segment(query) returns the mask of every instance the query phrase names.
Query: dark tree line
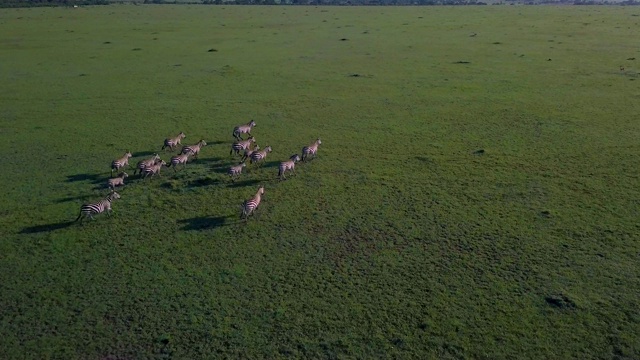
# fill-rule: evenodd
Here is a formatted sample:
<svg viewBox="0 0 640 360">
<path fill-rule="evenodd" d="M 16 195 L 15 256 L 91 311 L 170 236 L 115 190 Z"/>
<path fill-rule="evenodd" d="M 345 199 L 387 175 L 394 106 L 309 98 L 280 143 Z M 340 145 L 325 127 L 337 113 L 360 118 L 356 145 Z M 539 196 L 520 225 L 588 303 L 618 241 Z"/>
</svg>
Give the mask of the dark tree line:
<svg viewBox="0 0 640 360">
<path fill-rule="evenodd" d="M 100 5 L 107 5 L 113 2 L 107 0 L 0 0 L 0 7 L 5 8 L 19 7 L 23 7 L 64 6 L 69 6 Z"/>
<path fill-rule="evenodd" d="M 72 6 L 95 5 L 106 5 L 116 3 L 157 4 L 186 4 L 225 5 L 364 5 L 371 6 L 375 5 L 384 6 L 423 5 L 488 5 L 481 0 L 186 0 L 182 0 L 178 1 L 174 0 L 0 0 L 0 7 L 23 7 L 46 6 Z M 625 0 L 621 2 L 614 3 L 607 0 L 501 0 L 495 5 L 522 3 L 530 5 L 545 4 L 597 5 L 602 4 L 636 5 L 640 5 L 640 0 Z"/>
</svg>

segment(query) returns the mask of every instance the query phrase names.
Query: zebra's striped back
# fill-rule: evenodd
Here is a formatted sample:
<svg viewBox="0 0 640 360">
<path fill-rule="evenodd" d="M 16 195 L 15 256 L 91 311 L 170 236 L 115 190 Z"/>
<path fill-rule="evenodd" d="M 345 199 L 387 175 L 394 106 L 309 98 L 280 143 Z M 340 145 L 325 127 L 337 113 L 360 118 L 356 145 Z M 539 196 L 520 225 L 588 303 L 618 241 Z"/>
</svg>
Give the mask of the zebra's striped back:
<svg viewBox="0 0 640 360">
<path fill-rule="evenodd" d="M 204 140 L 200 140 L 197 144 L 183 147 L 181 154 L 189 154 L 194 156 L 196 159 L 202 147 L 207 145 L 205 141 Z"/>
<path fill-rule="evenodd" d="M 166 166 L 169 167 L 173 166 L 175 171 L 177 171 L 176 168 L 178 164 L 183 164 L 186 168 L 186 164 L 188 161 L 189 156 L 193 153 L 189 152 L 183 154 L 177 155 L 171 158 L 170 163 Z"/>
<path fill-rule="evenodd" d="M 124 167 L 128 165 L 129 158 L 133 157 L 132 156 L 131 152 L 127 151 L 122 157 L 113 161 L 112 160 L 111 168 L 112 176 L 114 170 L 118 171 L 119 169 Z"/>
<path fill-rule="evenodd" d="M 255 142 L 255 138 L 251 136 L 247 140 L 239 141 L 234 142 L 231 147 L 230 155 L 231 155 L 235 152 L 238 156 L 239 155 L 241 150 L 245 150 L 249 147 L 251 143 Z"/>
<path fill-rule="evenodd" d="M 104 199 L 96 203 L 87 204 L 83 204 L 81 207 L 79 216 L 74 220 L 77 221 L 84 217 L 90 217 L 92 220 L 94 214 L 99 214 L 106 211 L 109 216 L 111 211 L 111 204 L 113 200 L 121 198 L 117 192 L 113 191 Z"/>
<path fill-rule="evenodd" d="M 179 145 L 181 144 L 181 140 L 185 138 L 187 136 L 183 133 L 185 132 L 181 132 L 174 138 L 168 138 L 164 140 L 164 144 L 162 148 L 163 151 L 167 147 L 171 150 L 173 150 L 175 146 Z"/>
<path fill-rule="evenodd" d="M 247 219 L 249 215 L 251 215 L 256 209 L 259 205 L 261 201 L 261 197 L 264 193 L 264 187 L 261 186 L 255 196 L 250 199 L 245 201 L 242 205 L 242 208 L 241 219 L 243 218 Z"/>
<path fill-rule="evenodd" d="M 296 154 L 292 156 L 291 156 L 289 160 L 280 163 L 278 176 L 282 178 L 282 179 L 286 179 L 285 174 L 286 171 L 289 170 L 294 173 L 295 173 L 295 162 L 300 161 L 300 157 Z"/>
<path fill-rule="evenodd" d="M 272 147 L 268 146 L 263 150 L 254 152 L 251 155 L 251 163 L 263 161 L 266 157 L 268 153 L 272 151 Z"/>
<path fill-rule="evenodd" d="M 249 149 L 249 147 L 247 147 L 244 151 L 244 153 L 241 159 L 242 162 L 246 161 L 246 159 L 250 158 L 251 154 L 259 150 L 261 150 L 260 149 L 259 145 L 255 144 L 255 146 L 253 149 Z"/>
<path fill-rule="evenodd" d="M 145 167 L 153 165 L 155 162 L 160 160 L 160 158 L 158 154 L 153 154 L 155 155 L 151 158 L 139 161 L 136 166 L 136 168 L 134 171 L 134 175 L 139 171 L 142 175 L 142 171 Z"/>
<path fill-rule="evenodd" d="M 255 120 L 251 120 L 250 122 L 244 125 L 241 125 L 234 127 L 233 131 L 233 135 L 236 139 L 241 140 L 241 134 L 245 134 L 246 133 L 250 135 L 251 135 L 251 131 L 254 126 L 256 126 Z"/>
<path fill-rule="evenodd" d="M 321 141 L 319 137 L 314 143 L 308 146 L 303 147 L 302 150 L 302 161 L 306 161 L 309 155 L 313 155 L 314 159 L 315 158 L 317 151 L 318 147 L 321 143 Z"/>
<path fill-rule="evenodd" d="M 241 164 L 234 166 L 233 166 L 228 170 L 227 174 L 231 177 L 232 181 L 233 181 L 241 174 L 242 170 L 246 165 L 245 163 L 241 163 Z"/>
<path fill-rule="evenodd" d="M 125 171 L 118 176 L 119 177 L 108 179 L 108 181 L 107 186 L 112 189 L 115 190 L 116 185 L 117 186 L 123 186 L 124 184 L 124 179 L 128 177 L 128 175 Z"/>
<path fill-rule="evenodd" d="M 165 161 L 161 160 L 160 162 L 157 162 L 153 165 L 149 166 L 142 170 L 143 178 L 145 178 L 148 176 L 153 176 L 160 173 L 160 169 L 164 166 L 167 165 Z"/>
</svg>

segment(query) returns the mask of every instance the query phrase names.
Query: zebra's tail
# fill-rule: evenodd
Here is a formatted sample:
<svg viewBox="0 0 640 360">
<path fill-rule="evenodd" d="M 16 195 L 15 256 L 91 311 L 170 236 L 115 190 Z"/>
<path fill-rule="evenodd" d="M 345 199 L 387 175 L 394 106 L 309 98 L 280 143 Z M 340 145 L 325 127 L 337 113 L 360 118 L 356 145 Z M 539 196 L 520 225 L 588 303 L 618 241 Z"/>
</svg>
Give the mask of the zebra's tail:
<svg viewBox="0 0 640 360">
<path fill-rule="evenodd" d="M 82 211 L 80 211 L 80 213 L 77 218 L 76 218 L 74 222 L 77 222 L 82 216 Z"/>
</svg>

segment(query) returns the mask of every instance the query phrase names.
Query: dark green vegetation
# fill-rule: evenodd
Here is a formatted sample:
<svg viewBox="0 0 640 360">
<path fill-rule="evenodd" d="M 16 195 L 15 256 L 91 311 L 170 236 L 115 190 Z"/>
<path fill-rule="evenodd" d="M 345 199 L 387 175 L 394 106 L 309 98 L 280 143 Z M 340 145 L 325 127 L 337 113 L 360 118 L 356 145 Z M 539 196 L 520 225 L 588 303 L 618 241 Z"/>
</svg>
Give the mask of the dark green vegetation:
<svg viewBox="0 0 640 360">
<path fill-rule="evenodd" d="M 0 358 L 118 359 L 131 358 L 424 358 L 631 359 L 640 357 L 639 209 L 640 93 L 637 17 L 632 8 L 491 7 L 487 8 L 366 8 L 145 6 L 1 10 L 0 15 L 0 118 L 1 150 L 0 255 Z M 164 138 L 186 132 L 185 145 L 207 140 L 199 159 L 177 173 L 165 168 L 162 177 L 144 181 L 128 178 L 111 218 L 101 215 L 83 225 L 73 224 L 82 203 L 103 198 L 111 161 L 130 149 L 133 164 L 160 149 Z M 274 149 L 261 169 L 250 168 L 232 185 L 223 171 L 234 162 L 229 155 L 232 127 L 255 118 L 257 143 Z M 316 160 L 296 167 L 298 176 L 278 182 L 276 165 L 319 137 L 323 140 Z M 263 203 L 248 224 L 239 223 L 240 204 L 265 185 Z"/>
</svg>

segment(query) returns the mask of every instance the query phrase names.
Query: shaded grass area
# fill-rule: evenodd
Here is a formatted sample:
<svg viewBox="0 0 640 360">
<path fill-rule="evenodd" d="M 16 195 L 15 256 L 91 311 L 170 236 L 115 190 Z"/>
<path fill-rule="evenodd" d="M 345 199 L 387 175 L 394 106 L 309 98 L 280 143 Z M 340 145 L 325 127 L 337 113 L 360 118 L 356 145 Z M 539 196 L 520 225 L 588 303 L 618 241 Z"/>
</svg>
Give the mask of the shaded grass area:
<svg viewBox="0 0 640 360">
<path fill-rule="evenodd" d="M 140 6 L 113 6 L 75 9 L 14 9 L 0 12 L 0 42 L 6 81 L 0 91 L 3 159 L 0 245 L 3 358 L 284 358 L 637 358 L 640 347 L 638 240 L 639 226 L 637 84 L 634 20 L 632 7 L 371 8 Z M 206 139 L 200 158 L 177 170 L 164 168 L 158 178 L 127 177 L 111 217 L 73 224 L 81 204 L 104 199 L 111 161 L 131 150 L 130 175 L 136 162 L 157 152 L 167 161 L 175 152 L 160 150 L 165 138 L 186 132 L 185 145 Z M 261 147 L 274 147 L 263 165 L 248 165 L 239 180 L 231 182 L 225 171 L 240 160 L 229 154 L 232 127 L 253 118 L 259 125 L 252 131 Z M 296 175 L 285 181 L 277 180 L 277 165 L 319 137 L 323 140 L 316 159 L 296 166 Z M 239 221 L 240 205 L 264 185 L 264 200 L 249 222 Z"/>
</svg>

